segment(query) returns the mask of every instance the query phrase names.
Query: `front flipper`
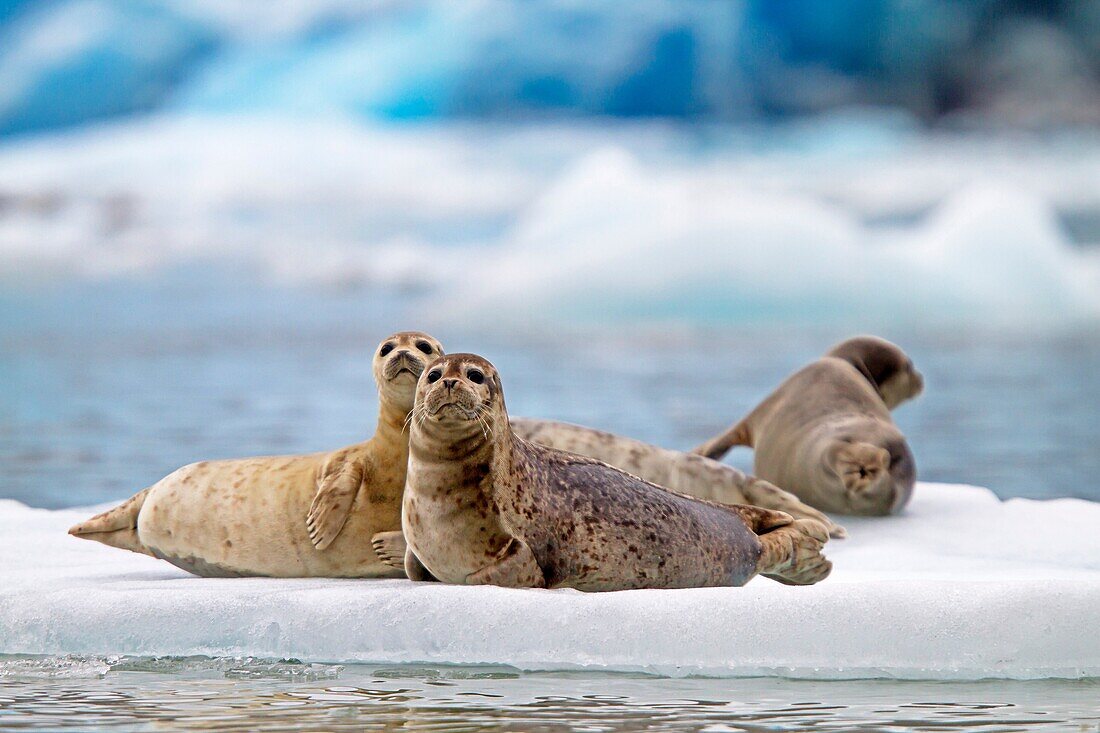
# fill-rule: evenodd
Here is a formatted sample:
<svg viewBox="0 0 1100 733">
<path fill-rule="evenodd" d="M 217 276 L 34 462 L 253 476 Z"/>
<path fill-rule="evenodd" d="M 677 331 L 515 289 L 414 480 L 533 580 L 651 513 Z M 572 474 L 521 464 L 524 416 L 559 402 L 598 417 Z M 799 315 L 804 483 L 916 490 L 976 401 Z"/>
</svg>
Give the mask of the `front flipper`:
<svg viewBox="0 0 1100 733">
<path fill-rule="evenodd" d="M 438 581 L 416 556 L 411 549 L 407 547 L 405 553 L 403 566 L 407 576 L 411 580 L 425 582 L 434 582 Z"/>
<path fill-rule="evenodd" d="M 513 537 L 498 554 L 493 563 L 467 576 L 464 582 L 469 585 L 480 585 L 484 584 L 518 588 L 546 588 L 546 579 L 531 550 L 525 543 Z"/>
<path fill-rule="evenodd" d="M 372 546 L 377 556 L 381 562 L 391 567 L 401 570 L 405 570 L 405 558 L 408 547 L 402 531 L 388 531 L 375 534 L 372 538 Z"/>
<path fill-rule="evenodd" d="M 365 481 L 369 480 L 369 472 L 361 459 L 349 457 L 346 453 L 340 453 L 325 463 L 320 472 L 317 481 L 317 491 L 306 520 L 307 529 L 311 540 L 318 550 L 324 550 L 337 538 L 349 515 L 358 491 Z"/>
</svg>

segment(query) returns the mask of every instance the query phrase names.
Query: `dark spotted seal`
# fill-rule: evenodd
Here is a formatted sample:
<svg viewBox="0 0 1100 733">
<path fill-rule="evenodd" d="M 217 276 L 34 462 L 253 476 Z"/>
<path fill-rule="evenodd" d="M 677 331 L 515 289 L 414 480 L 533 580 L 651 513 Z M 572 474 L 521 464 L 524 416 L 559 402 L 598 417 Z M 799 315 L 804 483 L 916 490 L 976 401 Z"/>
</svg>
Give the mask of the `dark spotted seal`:
<svg viewBox="0 0 1100 733">
<path fill-rule="evenodd" d="M 183 467 L 114 509 L 72 527 L 70 534 L 162 558 L 188 571 L 202 576 L 253 576 L 400 577 L 400 572 L 380 561 L 371 544 L 373 534 L 398 530 L 408 454 L 407 418 L 412 408 L 417 381 L 426 365 L 443 352 L 437 340 L 420 332 L 400 332 L 383 340 L 373 358 L 373 370 L 379 393 L 379 412 L 376 433 L 369 440 L 334 452 L 202 462 Z"/>
<path fill-rule="evenodd" d="M 790 584 L 812 584 L 827 576 L 832 566 L 820 553 L 828 534 L 820 523 L 757 507 L 714 504 L 674 493 L 595 460 L 524 441 L 511 431 L 498 372 L 487 360 L 471 354 L 446 355 L 432 364 L 419 380 L 410 432 L 410 459 L 401 522 L 407 544 L 404 563 L 409 578 L 463 584 L 492 584 L 513 587 L 570 587 L 586 591 L 741 585 L 760 573 Z"/>
<path fill-rule="evenodd" d="M 911 497 L 916 478 L 915 461 L 906 440 L 893 421 L 889 410 L 921 393 L 924 380 L 903 351 L 894 344 L 875 337 L 865 336 L 843 341 L 818 360 L 794 374 L 741 421 L 694 451 L 717 460 L 736 444 L 754 447 L 754 474 L 795 494 L 804 501 L 824 511 L 863 515 L 884 515 L 902 510 Z"/>
</svg>

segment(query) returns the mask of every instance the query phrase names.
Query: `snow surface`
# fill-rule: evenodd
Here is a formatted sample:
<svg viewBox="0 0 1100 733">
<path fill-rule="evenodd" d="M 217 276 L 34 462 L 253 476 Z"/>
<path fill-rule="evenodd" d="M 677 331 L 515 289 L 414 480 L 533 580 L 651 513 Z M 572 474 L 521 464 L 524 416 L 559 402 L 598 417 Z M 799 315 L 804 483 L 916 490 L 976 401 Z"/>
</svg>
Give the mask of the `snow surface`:
<svg viewBox="0 0 1100 733">
<path fill-rule="evenodd" d="M 537 670 L 582 668 L 728 676 L 769 675 L 832 678 L 880 677 L 969 679 L 1100 676 L 1100 532 L 1100 504 L 1075 499 L 998 501 L 989 490 L 955 485 L 921 484 L 905 516 L 845 521 L 852 537 L 827 546 L 836 570 L 817 587 L 791 588 L 759 578 L 744 588 L 583 594 L 578 592 L 446 586 L 405 581 L 210 579 L 193 578 L 165 563 L 67 536 L 66 528 L 91 510 L 40 511 L 0 500 L 0 653 L 253 656 L 321 661 L 492 663 Z"/>
</svg>

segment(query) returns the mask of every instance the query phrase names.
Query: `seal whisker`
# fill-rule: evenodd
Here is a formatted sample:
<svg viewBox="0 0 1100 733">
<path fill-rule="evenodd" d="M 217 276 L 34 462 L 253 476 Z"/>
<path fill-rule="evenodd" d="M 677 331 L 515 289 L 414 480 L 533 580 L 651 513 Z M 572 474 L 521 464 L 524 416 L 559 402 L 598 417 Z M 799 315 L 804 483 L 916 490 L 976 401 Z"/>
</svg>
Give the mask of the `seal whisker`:
<svg viewBox="0 0 1100 733">
<path fill-rule="evenodd" d="M 491 413 L 489 406 L 482 404 L 475 408 L 476 418 L 482 426 L 484 435 L 488 438 L 494 437 L 494 432 L 492 427 L 489 423 L 489 416 Z"/>
</svg>

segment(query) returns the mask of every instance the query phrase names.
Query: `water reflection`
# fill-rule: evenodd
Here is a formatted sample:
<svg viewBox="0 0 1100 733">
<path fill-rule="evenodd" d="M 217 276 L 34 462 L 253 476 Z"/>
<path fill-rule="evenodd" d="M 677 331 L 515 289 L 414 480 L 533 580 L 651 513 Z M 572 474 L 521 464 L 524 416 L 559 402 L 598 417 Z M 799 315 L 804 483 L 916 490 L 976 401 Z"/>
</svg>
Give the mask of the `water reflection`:
<svg viewBox="0 0 1100 733">
<path fill-rule="evenodd" d="M 243 731 L 317 730 L 574 731 L 842 731 L 858 727 L 884 731 L 1029 730 L 1100 731 L 1100 681 L 1062 681 L 949 683 L 941 682 L 674 679 L 593 673 L 524 673 L 508 668 L 451 668 L 350 666 L 341 670 L 339 680 L 233 675 L 234 665 L 209 659 L 205 668 L 193 658 L 172 671 L 170 663 L 134 671 L 113 669 L 100 676 L 73 679 L 12 677 L 0 681 L 0 729 L 86 730 L 90 729 L 155 730 L 173 729 Z"/>
</svg>

